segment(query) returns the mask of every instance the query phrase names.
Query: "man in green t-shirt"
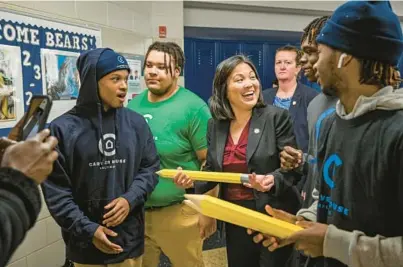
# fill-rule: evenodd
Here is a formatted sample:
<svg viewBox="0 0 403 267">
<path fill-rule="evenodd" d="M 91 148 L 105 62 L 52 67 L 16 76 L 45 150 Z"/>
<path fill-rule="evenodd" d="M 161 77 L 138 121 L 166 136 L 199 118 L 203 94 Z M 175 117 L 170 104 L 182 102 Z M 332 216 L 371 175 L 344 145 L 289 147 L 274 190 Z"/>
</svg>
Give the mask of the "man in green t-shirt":
<svg viewBox="0 0 403 267">
<path fill-rule="evenodd" d="M 149 48 L 145 57 L 144 71 L 145 81 L 148 89 L 130 101 L 128 107 L 144 116 L 152 131 L 161 163 L 161 168 L 170 169 L 199 170 L 206 160 L 207 152 L 207 142 L 206 138 L 208 121 L 211 116 L 207 104 L 192 92 L 178 85 L 178 79 L 184 64 L 184 55 L 182 49 L 176 44 L 172 42 L 155 42 Z M 216 224 L 215 220 L 199 214 L 182 203 L 186 187 L 178 181 L 177 186 L 172 179 L 160 178 L 159 183 L 146 202 L 145 231 L 145 252 L 143 260 L 143 267 L 158 267 L 161 250 L 165 253 L 174 267 L 204 267 L 202 255 L 203 240 L 215 231 Z M 217 192 L 209 192 L 214 195 Z"/>
</svg>

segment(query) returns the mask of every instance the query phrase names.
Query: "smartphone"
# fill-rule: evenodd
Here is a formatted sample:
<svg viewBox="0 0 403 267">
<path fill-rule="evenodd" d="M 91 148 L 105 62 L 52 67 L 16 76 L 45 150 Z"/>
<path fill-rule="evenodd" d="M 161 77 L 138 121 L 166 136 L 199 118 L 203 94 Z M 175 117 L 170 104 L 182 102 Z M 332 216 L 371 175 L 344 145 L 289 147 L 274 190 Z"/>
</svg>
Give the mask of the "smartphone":
<svg viewBox="0 0 403 267">
<path fill-rule="evenodd" d="M 30 104 L 26 113 L 23 124 L 19 131 L 19 141 L 26 140 L 26 139 L 34 136 L 45 128 L 48 118 L 52 105 L 52 101 L 50 97 L 45 95 L 34 95 L 31 99 Z"/>
</svg>

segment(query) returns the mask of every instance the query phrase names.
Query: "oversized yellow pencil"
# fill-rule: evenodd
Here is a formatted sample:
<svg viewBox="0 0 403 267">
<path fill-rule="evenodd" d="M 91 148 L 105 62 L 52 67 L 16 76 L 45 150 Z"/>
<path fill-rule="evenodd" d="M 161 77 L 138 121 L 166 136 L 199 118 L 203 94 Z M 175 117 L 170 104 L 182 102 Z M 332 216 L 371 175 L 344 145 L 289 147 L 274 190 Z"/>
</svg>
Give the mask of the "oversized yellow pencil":
<svg viewBox="0 0 403 267">
<path fill-rule="evenodd" d="M 237 173 L 221 172 L 213 172 L 197 171 L 181 170 L 181 172 L 187 174 L 191 180 L 206 181 L 216 182 L 229 183 L 238 184 L 249 183 L 248 174 Z M 156 173 L 163 178 L 173 178 L 179 171 L 175 169 L 162 169 Z"/>
<path fill-rule="evenodd" d="M 256 211 L 251 210 L 234 204 L 211 196 L 205 195 L 185 194 L 185 199 L 184 203 L 206 216 L 214 218 L 260 232 L 266 234 L 280 238 L 285 238 L 298 231 L 304 229 L 299 226 L 274 218 Z"/>
</svg>

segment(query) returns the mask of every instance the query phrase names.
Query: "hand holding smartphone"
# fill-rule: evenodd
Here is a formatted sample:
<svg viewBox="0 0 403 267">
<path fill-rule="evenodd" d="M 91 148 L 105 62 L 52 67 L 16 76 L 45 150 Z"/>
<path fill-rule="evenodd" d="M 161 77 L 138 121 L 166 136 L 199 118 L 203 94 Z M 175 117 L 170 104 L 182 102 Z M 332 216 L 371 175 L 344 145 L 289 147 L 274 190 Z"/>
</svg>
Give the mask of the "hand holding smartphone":
<svg viewBox="0 0 403 267">
<path fill-rule="evenodd" d="M 15 141 L 23 141 L 29 138 L 34 136 L 45 128 L 52 105 L 52 101 L 50 97 L 43 95 L 36 95 L 32 97 L 32 98 L 28 109 L 21 120 L 16 124 L 10 132 L 8 138 Z"/>
<path fill-rule="evenodd" d="M 20 120 L 10 131 L 8 138 L 4 137 L 0 137 L 0 162 L 2 161 L 3 155 L 6 149 L 11 145 L 15 144 L 19 141 L 23 141 L 29 137 L 34 136 L 45 128 L 46 123 L 51 109 L 52 103 L 51 99 L 47 96 L 38 95 L 32 97 L 28 110 Z"/>
</svg>

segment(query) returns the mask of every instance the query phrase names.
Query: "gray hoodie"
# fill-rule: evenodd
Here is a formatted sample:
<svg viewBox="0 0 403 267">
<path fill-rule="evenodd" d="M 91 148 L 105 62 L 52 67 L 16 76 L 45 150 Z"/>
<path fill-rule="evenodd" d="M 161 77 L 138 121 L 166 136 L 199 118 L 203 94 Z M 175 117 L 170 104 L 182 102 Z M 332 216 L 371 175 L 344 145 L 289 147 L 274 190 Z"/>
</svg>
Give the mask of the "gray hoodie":
<svg viewBox="0 0 403 267">
<path fill-rule="evenodd" d="M 351 267 L 396 267 L 403 266 L 403 236 L 386 238 L 382 236 L 368 237 L 363 232 L 357 231 L 350 232 L 339 229 L 330 224 L 326 233 L 323 248 L 325 257 L 336 259 L 345 264 Z M 360 96 L 358 99 L 352 112 L 347 115 L 342 104 L 338 101 L 336 105 L 336 114 L 343 119 L 348 120 L 352 119 L 374 110 L 398 110 L 403 109 L 403 90 L 394 90 L 391 86 L 387 86 L 379 91 L 371 97 Z M 316 200 L 309 208 L 300 210 L 297 214 L 311 221 L 316 221 L 318 199 L 319 193 L 315 188 L 312 195 Z"/>
</svg>

